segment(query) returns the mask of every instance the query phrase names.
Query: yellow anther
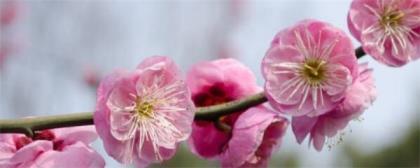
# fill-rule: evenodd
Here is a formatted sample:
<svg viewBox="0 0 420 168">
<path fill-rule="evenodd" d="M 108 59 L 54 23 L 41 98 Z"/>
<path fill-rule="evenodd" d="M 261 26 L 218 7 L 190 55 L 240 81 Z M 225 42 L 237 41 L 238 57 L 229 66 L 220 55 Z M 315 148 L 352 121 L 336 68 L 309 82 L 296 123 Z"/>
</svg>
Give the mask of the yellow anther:
<svg viewBox="0 0 420 168">
<path fill-rule="evenodd" d="M 325 78 L 325 73 L 326 69 L 324 65 L 326 64 L 326 62 L 318 59 L 308 59 L 310 60 L 305 60 L 305 62 L 301 70 L 301 75 L 305 78 L 306 78 L 310 85 L 317 85 L 321 83 Z"/>
<path fill-rule="evenodd" d="M 140 99 L 138 99 L 136 105 L 136 109 L 135 107 L 136 112 L 139 116 L 148 117 L 152 117 L 153 113 L 153 108 L 154 108 L 152 103 L 151 102 L 143 101 Z"/>
<path fill-rule="evenodd" d="M 384 26 L 389 26 L 394 27 L 400 25 L 402 20 L 405 15 L 402 11 L 396 10 L 394 10 L 386 9 L 382 16 L 380 20 L 381 25 Z"/>
</svg>

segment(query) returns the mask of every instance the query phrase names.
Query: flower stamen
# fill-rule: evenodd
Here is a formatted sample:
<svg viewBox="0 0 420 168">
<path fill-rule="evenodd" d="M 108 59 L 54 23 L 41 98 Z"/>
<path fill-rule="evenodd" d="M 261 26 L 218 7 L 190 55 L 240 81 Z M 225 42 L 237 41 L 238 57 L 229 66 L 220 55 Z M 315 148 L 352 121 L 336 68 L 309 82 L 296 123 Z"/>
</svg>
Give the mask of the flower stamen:
<svg viewBox="0 0 420 168">
<path fill-rule="evenodd" d="M 380 19 L 380 24 L 385 28 L 394 28 L 400 25 L 402 20 L 405 15 L 402 11 L 396 10 L 391 10 L 390 8 L 386 8 Z"/>
<path fill-rule="evenodd" d="M 306 60 L 302 67 L 300 71 L 301 76 L 306 79 L 307 83 L 312 86 L 317 86 L 321 84 L 325 79 L 326 68 L 325 67 L 326 62 L 322 60 L 316 59 L 310 59 Z"/>
<path fill-rule="evenodd" d="M 153 113 L 154 107 L 152 102 L 148 101 L 143 101 L 142 99 L 138 98 L 137 98 L 135 110 L 135 113 L 140 117 L 152 118 L 153 117 Z"/>
</svg>

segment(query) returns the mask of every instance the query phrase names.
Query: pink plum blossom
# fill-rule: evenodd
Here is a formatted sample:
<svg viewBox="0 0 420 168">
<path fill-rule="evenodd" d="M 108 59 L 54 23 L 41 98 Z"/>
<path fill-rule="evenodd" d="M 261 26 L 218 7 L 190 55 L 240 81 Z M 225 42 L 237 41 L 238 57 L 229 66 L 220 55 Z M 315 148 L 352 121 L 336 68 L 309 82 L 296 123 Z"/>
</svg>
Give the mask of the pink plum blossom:
<svg viewBox="0 0 420 168">
<path fill-rule="evenodd" d="M 230 58 L 225 59 L 220 59 L 213 61 L 199 63 L 194 65 L 189 71 L 187 75 L 187 82 L 188 86 L 191 90 L 192 98 L 197 108 L 198 107 L 204 107 L 223 103 L 238 99 L 257 93 L 261 89 L 257 86 L 255 77 L 252 71 L 237 60 Z M 189 143 L 193 152 L 204 158 L 212 158 L 222 153 L 224 145 L 228 143 L 230 137 L 230 133 L 219 129 L 210 121 L 195 121 L 193 125 L 193 129 Z M 232 127 L 240 114 L 239 112 L 221 118 L 222 122 Z"/>
<path fill-rule="evenodd" d="M 277 113 L 264 107 L 254 107 L 246 111 L 239 116 L 233 128 L 230 139 L 220 157 L 222 167 L 268 167 L 268 161 L 272 154 L 279 147 L 288 125 L 288 121 Z"/>
<path fill-rule="evenodd" d="M 358 39 L 362 44 L 364 51 L 378 61 L 387 65 L 395 67 L 402 66 L 413 60 L 420 58 L 420 0 L 353 0 L 348 16 L 348 24 L 350 31 L 356 39 Z"/>
<path fill-rule="evenodd" d="M 340 30 L 326 23 L 315 20 L 304 20 L 291 27 L 279 32 L 274 39 L 262 62 L 262 70 L 265 81 L 265 93 L 271 105 L 280 112 L 294 116 L 303 116 L 301 115 L 316 116 L 321 115 L 333 109 L 342 102 L 347 88 L 352 84 L 353 79 L 357 77 L 357 62 L 350 39 Z"/>
<path fill-rule="evenodd" d="M 193 130 L 189 141 L 189 145 L 193 153 L 207 159 L 214 158 L 220 160 L 223 167 L 266 167 L 266 163 L 283 135 L 288 124 L 287 120 L 278 114 L 266 108 L 260 106 L 251 108 L 243 112 L 238 112 L 224 116 L 218 119 L 219 124 L 226 125 L 228 129 L 224 128 L 212 121 L 195 121 L 193 125 Z M 189 72 L 187 78 L 187 84 L 191 89 L 193 101 L 197 107 L 203 107 L 223 103 L 241 98 L 256 93 L 261 90 L 256 84 L 255 78 L 252 72 L 242 64 L 234 59 L 220 59 L 213 61 L 200 63 L 193 66 Z"/>
<path fill-rule="evenodd" d="M 327 138 L 332 138 L 342 130 L 343 130 L 350 121 L 359 117 L 368 106 L 373 103 L 376 98 L 376 90 L 372 76 L 372 70 L 367 68 L 367 64 L 361 64 L 359 68 L 360 74 L 353 84 L 349 88 L 346 92 L 344 101 L 336 108 L 327 113 L 320 116 L 314 117 L 301 116 L 299 117 L 293 117 L 292 122 L 292 128 L 298 143 L 301 143 L 309 133 L 310 138 L 309 143 L 312 143 L 316 150 L 320 151 L 322 148 Z M 342 140 L 340 136 L 338 140 Z"/>
<path fill-rule="evenodd" d="M 94 114 L 94 122 L 98 133 L 104 143 L 104 147 L 108 154 L 120 162 L 126 164 L 134 163 L 138 167 L 145 167 L 150 163 L 154 163 L 169 159 L 175 154 L 178 144 L 189 137 L 194 114 L 194 107 L 190 97 L 190 93 L 185 82 L 181 80 L 180 72 L 174 63 L 169 58 L 160 56 L 154 56 L 146 59 L 138 65 L 137 69 L 132 72 L 118 71 L 102 80 L 98 89 L 96 112 Z"/>
<path fill-rule="evenodd" d="M 91 148 L 89 144 L 94 141 L 97 137 L 93 126 L 85 126 L 81 127 L 62 128 L 40 131 L 35 133 L 34 137 L 30 138 L 22 134 L 0 134 L 0 167 L 4 168 L 49 167 L 72 168 L 76 167 L 81 168 L 91 168 L 104 167 L 105 163 L 102 157 Z"/>
</svg>

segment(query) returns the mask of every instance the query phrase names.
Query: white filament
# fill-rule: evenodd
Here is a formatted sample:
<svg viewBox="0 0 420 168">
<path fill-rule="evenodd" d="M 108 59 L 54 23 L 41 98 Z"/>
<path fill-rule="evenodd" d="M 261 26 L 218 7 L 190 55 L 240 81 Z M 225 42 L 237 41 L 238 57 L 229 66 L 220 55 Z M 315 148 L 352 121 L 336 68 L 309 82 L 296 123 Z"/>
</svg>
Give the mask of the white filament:
<svg viewBox="0 0 420 168">
<path fill-rule="evenodd" d="M 120 128 L 124 126 L 129 126 L 128 131 L 122 133 L 118 133 L 111 134 L 117 139 L 124 140 L 125 148 L 121 157 L 125 163 L 132 163 L 134 151 L 137 151 L 138 157 L 141 157 L 144 145 L 149 145 L 148 142 L 152 146 L 155 159 L 161 161 L 163 158 L 159 152 L 161 147 L 169 149 L 175 148 L 176 142 L 186 139 L 186 137 L 180 129 L 175 126 L 172 122 L 176 120 L 173 116 L 167 114 L 186 110 L 186 107 L 182 106 L 178 106 L 178 104 L 185 95 L 184 83 L 181 81 L 176 81 L 170 84 L 163 86 L 161 77 L 157 77 L 152 80 L 152 84 L 148 87 L 141 83 L 136 86 L 137 91 L 137 95 L 130 94 L 131 98 L 135 96 L 136 100 L 141 100 L 128 107 L 121 107 L 121 104 L 113 104 L 114 102 L 107 103 L 109 108 L 110 106 L 111 113 L 125 113 L 131 117 L 128 121 L 129 123 L 121 123 L 111 122 L 111 128 Z M 151 113 L 146 115 L 135 111 L 137 103 L 146 103 L 144 102 L 150 103 L 153 108 Z"/>
<path fill-rule="evenodd" d="M 315 110 L 324 104 L 324 96 L 323 92 L 326 85 L 333 85 L 336 83 L 327 83 L 326 81 L 333 76 L 327 74 L 331 73 L 328 67 L 328 62 L 326 61 L 331 55 L 332 51 L 337 43 L 339 39 L 332 40 L 324 47 L 321 42 L 322 35 L 322 31 L 318 32 L 320 33 L 316 42 L 313 37 L 306 28 L 303 33 L 296 31 L 294 32 L 296 39 L 296 44 L 287 46 L 288 48 L 296 50 L 305 58 L 303 62 L 288 62 L 272 63 L 270 67 L 274 68 L 273 74 L 284 74 L 288 75 L 291 74 L 294 76 L 283 82 L 280 86 L 274 89 L 279 91 L 279 96 L 281 97 L 286 96 L 286 101 L 292 100 L 291 99 L 300 92 L 301 96 L 298 102 L 298 110 L 301 110 L 309 97 L 313 100 L 312 105 Z M 321 65 L 326 67 L 325 78 L 320 83 L 315 85 L 310 83 L 307 78 L 303 77 L 301 72 L 305 66 L 306 60 L 313 59 L 326 62 Z"/>
<path fill-rule="evenodd" d="M 363 31 L 362 34 L 378 33 L 372 37 L 376 39 L 372 42 L 366 44 L 379 47 L 379 52 L 384 54 L 385 50 L 385 43 L 389 40 L 392 46 L 392 54 L 397 56 L 401 54 L 401 55 L 405 55 L 402 53 L 407 51 L 405 50 L 414 38 L 419 38 L 420 35 L 412 30 L 406 23 L 420 23 L 420 17 L 414 14 L 415 12 L 420 10 L 419 8 L 414 8 L 405 10 L 401 10 L 397 8 L 398 6 L 397 1 L 391 1 L 387 3 L 382 0 L 381 1 L 377 0 L 377 4 L 380 8 L 376 9 L 368 5 L 365 5 L 366 10 L 367 9 L 377 17 L 378 21 L 377 23 L 372 25 Z M 391 25 L 390 23 L 382 23 L 382 18 L 389 14 L 390 11 L 397 11 L 403 13 L 402 21 L 395 25 Z"/>
</svg>

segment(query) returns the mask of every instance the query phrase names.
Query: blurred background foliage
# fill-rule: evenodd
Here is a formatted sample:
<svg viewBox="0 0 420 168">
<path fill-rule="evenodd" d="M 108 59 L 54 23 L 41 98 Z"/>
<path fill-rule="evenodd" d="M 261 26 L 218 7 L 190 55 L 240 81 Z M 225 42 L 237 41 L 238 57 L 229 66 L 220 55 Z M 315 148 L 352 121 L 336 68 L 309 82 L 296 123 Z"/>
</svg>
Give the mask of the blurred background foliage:
<svg viewBox="0 0 420 168">
<path fill-rule="evenodd" d="M 420 130 L 418 126 L 414 125 L 410 130 L 401 140 L 390 146 L 373 153 L 364 153 L 357 147 L 350 145 L 346 145 L 345 150 L 345 154 L 351 159 L 353 167 L 420 167 L 419 159 L 420 159 L 419 151 L 420 149 L 419 142 L 420 144 Z"/>
</svg>

